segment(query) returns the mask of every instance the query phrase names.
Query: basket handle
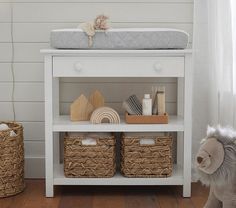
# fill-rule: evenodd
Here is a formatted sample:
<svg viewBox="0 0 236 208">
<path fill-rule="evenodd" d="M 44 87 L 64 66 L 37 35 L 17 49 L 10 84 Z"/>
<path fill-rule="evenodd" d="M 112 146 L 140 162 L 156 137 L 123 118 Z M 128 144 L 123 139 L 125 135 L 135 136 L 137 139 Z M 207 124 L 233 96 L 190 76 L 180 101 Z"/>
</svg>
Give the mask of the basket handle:
<svg viewBox="0 0 236 208">
<path fill-rule="evenodd" d="M 142 145 L 149 145 L 150 146 L 155 145 L 156 141 L 154 138 L 147 138 L 143 137 L 145 138 L 140 138 L 139 140 L 139 144 Z"/>
<path fill-rule="evenodd" d="M 139 144 L 145 146 L 152 146 L 156 144 L 158 140 L 158 138 L 166 137 L 166 136 L 170 137 L 170 133 L 165 133 L 164 136 L 142 136 L 139 140 Z"/>
<path fill-rule="evenodd" d="M 91 138 L 85 138 L 81 140 L 81 144 L 84 146 L 96 146 L 97 144 L 97 139 L 95 138 L 89 137 Z"/>
</svg>

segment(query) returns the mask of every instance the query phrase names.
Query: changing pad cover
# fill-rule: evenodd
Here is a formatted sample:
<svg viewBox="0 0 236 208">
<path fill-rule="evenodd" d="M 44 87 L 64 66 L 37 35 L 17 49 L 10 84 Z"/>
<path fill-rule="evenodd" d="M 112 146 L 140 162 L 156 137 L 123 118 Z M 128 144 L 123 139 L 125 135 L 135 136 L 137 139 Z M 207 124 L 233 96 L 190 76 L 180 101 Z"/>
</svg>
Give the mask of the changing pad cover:
<svg viewBox="0 0 236 208">
<path fill-rule="evenodd" d="M 106 32 L 102 31 L 97 31 L 93 39 L 93 43 L 92 47 L 89 47 L 88 42 L 88 37 L 84 31 L 78 28 L 79 29 L 60 29 L 51 31 L 51 47 L 59 49 L 184 49 L 188 46 L 189 35 L 184 31 L 175 29 L 163 28 L 138 28 L 108 29 Z"/>
</svg>

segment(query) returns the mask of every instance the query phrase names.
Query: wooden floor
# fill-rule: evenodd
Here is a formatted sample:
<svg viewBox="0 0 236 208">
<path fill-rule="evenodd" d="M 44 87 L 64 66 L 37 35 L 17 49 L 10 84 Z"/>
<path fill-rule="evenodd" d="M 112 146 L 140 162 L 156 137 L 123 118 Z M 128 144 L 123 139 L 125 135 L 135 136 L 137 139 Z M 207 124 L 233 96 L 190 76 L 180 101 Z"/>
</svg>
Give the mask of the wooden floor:
<svg viewBox="0 0 236 208">
<path fill-rule="evenodd" d="M 67 186 L 61 186 L 56 188 L 56 193 L 54 198 L 44 198 L 44 180 L 26 180 L 27 186 L 24 192 L 16 196 L 2 199 L 0 199 L 0 208 L 202 208 L 208 196 L 208 189 L 203 187 L 198 183 L 194 183 L 192 186 L 192 197 L 184 199 L 181 195 L 182 189 L 183 188 L 175 186 L 149 187 L 148 186 L 128 187 L 124 186 L 120 187 L 109 187 L 105 186 L 101 187 L 89 186 L 91 187 Z"/>
</svg>

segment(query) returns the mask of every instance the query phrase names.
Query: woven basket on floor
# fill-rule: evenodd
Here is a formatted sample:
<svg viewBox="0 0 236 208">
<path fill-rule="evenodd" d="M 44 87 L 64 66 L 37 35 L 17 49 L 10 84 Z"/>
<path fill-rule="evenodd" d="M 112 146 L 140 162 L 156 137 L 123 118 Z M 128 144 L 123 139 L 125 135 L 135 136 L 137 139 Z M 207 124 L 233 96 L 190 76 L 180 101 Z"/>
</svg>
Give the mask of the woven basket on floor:
<svg viewBox="0 0 236 208">
<path fill-rule="evenodd" d="M 14 195 L 23 191 L 25 187 L 24 178 L 24 156 L 23 133 L 23 129 L 22 125 L 14 122 L 0 122 L 0 124 L 7 124 L 10 129 L 6 130 L 0 131 L 0 197 L 5 197 Z M 11 131 L 15 132 L 16 136 L 10 136 Z"/>
<path fill-rule="evenodd" d="M 173 167 L 172 160 L 172 138 L 169 136 L 154 137 L 140 136 L 140 135 L 133 137 L 127 137 L 123 134 L 121 144 L 121 171 L 124 176 L 131 177 L 167 177 L 171 176 Z M 153 144 L 140 144 L 140 139 L 148 139 L 146 138 L 153 139 Z"/>
<path fill-rule="evenodd" d="M 67 134 L 64 139 L 64 172 L 66 177 L 110 177 L 114 176 L 116 170 L 115 155 L 115 143 L 116 141 L 114 136 L 102 137 L 96 137 L 96 145 L 82 145 L 83 136 L 70 136 Z"/>
</svg>

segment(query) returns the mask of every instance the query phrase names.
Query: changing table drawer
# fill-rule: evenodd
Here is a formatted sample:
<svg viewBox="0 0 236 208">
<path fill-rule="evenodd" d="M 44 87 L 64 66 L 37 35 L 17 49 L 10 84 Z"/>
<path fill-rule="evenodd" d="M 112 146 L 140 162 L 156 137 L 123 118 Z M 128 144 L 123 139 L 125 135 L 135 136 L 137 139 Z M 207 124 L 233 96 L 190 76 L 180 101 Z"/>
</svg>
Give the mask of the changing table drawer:
<svg viewBox="0 0 236 208">
<path fill-rule="evenodd" d="M 56 77 L 184 77 L 184 57 L 53 57 L 53 76 Z"/>
</svg>

